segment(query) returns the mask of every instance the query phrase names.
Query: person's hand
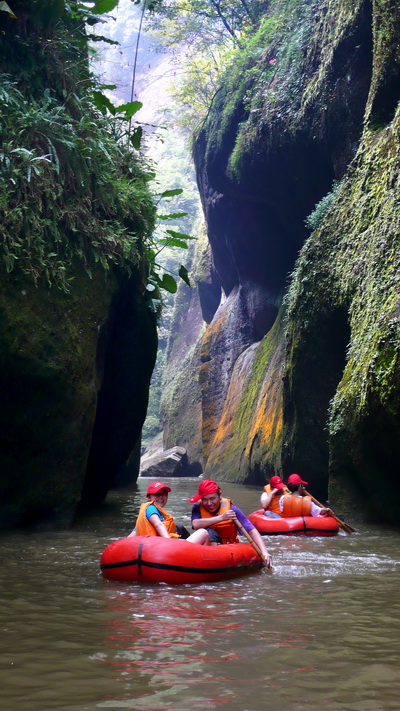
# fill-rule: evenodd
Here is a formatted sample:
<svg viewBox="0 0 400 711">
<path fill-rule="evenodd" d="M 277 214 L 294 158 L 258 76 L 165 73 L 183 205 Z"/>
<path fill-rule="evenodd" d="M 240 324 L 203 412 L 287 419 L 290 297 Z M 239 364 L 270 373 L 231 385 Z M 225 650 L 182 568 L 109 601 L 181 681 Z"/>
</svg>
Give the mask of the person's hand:
<svg viewBox="0 0 400 711">
<path fill-rule="evenodd" d="M 329 508 L 322 508 L 320 514 L 321 516 L 330 517 L 328 516 L 333 516 L 333 513 L 331 509 Z"/>
<path fill-rule="evenodd" d="M 277 494 L 279 490 L 276 488 L 274 488 L 271 493 L 274 495 Z"/>
<path fill-rule="evenodd" d="M 236 519 L 236 515 L 234 511 L 231 509 L 226 510 L 221 516 L 221 520 L 223 521 Z"/>
<path fill-rule="evenodd" d="M 267 552 L 268 553 L 264 554 L 264 563 L 266 568 L 272 568 L 272 559 L 271 555 Z"/>
</svg>

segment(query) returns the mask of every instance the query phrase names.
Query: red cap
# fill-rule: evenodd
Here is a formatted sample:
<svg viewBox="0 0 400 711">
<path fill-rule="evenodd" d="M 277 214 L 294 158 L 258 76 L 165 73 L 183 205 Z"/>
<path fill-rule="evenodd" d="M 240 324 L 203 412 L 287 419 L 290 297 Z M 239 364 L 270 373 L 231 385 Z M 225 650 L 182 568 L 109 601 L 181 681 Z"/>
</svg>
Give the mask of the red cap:
<svg viewBox="0 0 400 711">
<path fill-rule="evenodd" d="M 159 493 L 162 490 L 166 490 L 167 492 L 171 492 L 171 488 L 161 482 L 157 481 L 152 483 L 148 486 L 146 493 L 146 495 Z"/>
<path fill-rule="evenodd" d="M 287 483 L 289 484 L 297 485 L 302 484 L 306 485 L 309 483 L 306 481 L 302 480 L 298 474 L 294 473 L 289 476 Z"/>
<path fill-rule="evenodd" d="M 275 488 L 278 489 L 283 490 L 285 487 L 284 483 L 281 477 L 277 476 L 272 476 L 269 482 L 271 488 Z"/>
<path fill-rule="evenodd" d="M 219 492 L 219 487 L 217 483 L 213 480 L 205 479 L 199 485 L 198 490 L 198 494 L 193 496 L 189 500 L 190 503 L 194 503 L 200 500 L 204 496 L 210 494 Z"/>
</svg>

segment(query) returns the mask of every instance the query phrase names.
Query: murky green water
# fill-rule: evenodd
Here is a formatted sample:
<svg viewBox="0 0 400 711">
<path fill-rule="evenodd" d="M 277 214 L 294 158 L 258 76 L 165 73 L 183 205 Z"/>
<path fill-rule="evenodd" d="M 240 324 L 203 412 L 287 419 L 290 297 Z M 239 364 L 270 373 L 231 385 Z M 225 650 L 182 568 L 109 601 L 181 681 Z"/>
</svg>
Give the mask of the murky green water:
<svg viewBox="0 0 400 711">
<path fill-rule="evenodd" d="M 101 514 L 80 521 L 73 529 L 65 532 L 15 533 L 1 536 L 1 598 L 0 626 L 1 638 L 0 697 L 2 708 L 12 711 L 91 711 L 98 709 L 171 709 L 175 711 L 226 709 L 230 711 L 258 711 L 265 708 L 277 711 L 397 711 L 400 707 L 400 602 L 399 597 L 400 531 L 368 527 L 356 535 L 331 538 L 277 537 L 267 539 L 276 571 L 273 576 L 263 572 L 240 579 L 195 587 L 143 586 L 106 582 L 99 573 L 98 558 L 107 544 L 129 532 L 147 483 L 143 480 L 137 492 L 115 492 Z M 188 526 L 190 507 L 187 500 L 197 487 L 196 480 L 169 480 L 174 489 L 167 508 Z M 248 513 L 259 506 L 259 491 L 253 487 L 226 485 L 223 491 Z"/>
</svg>

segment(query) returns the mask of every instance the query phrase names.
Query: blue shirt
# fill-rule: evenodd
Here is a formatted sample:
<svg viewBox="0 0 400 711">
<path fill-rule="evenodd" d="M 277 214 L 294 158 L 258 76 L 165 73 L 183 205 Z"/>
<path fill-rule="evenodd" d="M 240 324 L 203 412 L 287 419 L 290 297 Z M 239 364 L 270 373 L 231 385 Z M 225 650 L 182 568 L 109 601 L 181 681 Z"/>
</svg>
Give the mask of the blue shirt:
<svg viewBox="0 0 400 711">
<path fill-rule="evenodd" d="M 164 518 L 158 509 L 154 504 L 152 504 L 147 507 L 146 512 L 146 518 L 149 520 L 152 515 L 155 514 L 159 517 L 162 522 Z"/>
</svg>

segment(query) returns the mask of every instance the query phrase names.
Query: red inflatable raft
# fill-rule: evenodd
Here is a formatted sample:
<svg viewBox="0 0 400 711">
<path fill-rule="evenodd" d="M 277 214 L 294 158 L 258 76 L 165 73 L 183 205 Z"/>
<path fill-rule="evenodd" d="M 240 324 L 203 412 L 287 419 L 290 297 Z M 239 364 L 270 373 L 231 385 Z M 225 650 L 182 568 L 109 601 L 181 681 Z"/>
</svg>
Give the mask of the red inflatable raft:
<svg viewBox="0 0 400 711">
<path fill-rule="evenodd" d="M 250 545 L 244 543 L 214 546 L 206 546 L 181 540 L 171 539 L 149 536 L 136 536 L 118 540 L 110 544 L 101 555 L 100 565 L 103 576 L 110 580 L 133 582 L 163 582 L 172 584 L 198 583 L 222 580 L 251 573 L 263 567 L 261 559 Z"/>
<path fill-rule="evenodd" d="M 250 514 L 248 517 L 255 527 L 261 534 L 276 535 L 289 535 L 302 534 L 312 536 L 332 536 L 337 534 L 339 530 L 338 523 L 333 517 L 329 516 L 284 518 L 276 519 L 268 518 L 264 513 L 263 508 Z"/>
</svg>

